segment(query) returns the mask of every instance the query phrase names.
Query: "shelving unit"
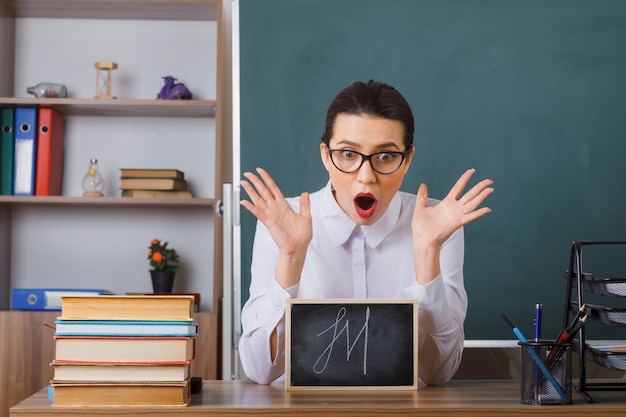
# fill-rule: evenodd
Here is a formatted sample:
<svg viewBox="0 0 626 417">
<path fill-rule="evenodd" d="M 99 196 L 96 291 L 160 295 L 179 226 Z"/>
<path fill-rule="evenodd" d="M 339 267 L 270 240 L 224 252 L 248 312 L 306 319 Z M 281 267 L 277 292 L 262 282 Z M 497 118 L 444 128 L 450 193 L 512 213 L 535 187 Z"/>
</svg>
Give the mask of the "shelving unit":
<svg viewBox="0 0 626 417">
<path fill-rule="evenodd" d="M 109 283 L 117 283 L 116 293 L 148 291 L 150 284 L 146 254 L 150 240 L 156 238 L 169 239 L 159 234 L 164 230 L 178 232 L 179 239 L 170 245 L 180 251 L 183 262 L 181 273 L 186 279 L 176 292 L 200 292 L 202 322 L 209 324 L 199 330 L 211 347 L 203 347 L 201 368 L 198 375 L 206 379 L 216 379 L 220 373 L 217 353 L 220 337 L 218 329 L 222 291 L 222 243 L 223 227 L 220 212 L 223 184 L 231 181 L 232 163 L 230 93 L 229 30 L 223 16 L 224 0 L 9 0 L 0 3 L 0 107 L 41 106 L 54 108 L 63 114 L 71 128 L 66 130 L 66 167 L 71 167 L 74 179 L 81 163 L 87 169 L 87 159 L 75 150 L 93 144 L 105 148 L 110 145 L 97 135 L 84 135 L 75 126 L 95 125 L 94 133 L 110 130 L 114 139 L 110 147 L 123 145 L 118 152 L 120 162 L 110 159 L 104 163 L 115 180 L 121 167 L 172 168 L 172 166 L 147 166 L 133 163 L 132 155 L 145 162 L 153 154 L 163 160 L 162 154 L 175 153 L 182 166 L 175 164 L 200 191 L 191 199 L 169 198 L 123 198 L 109 189 L 102 198 L 83 198 L 75 189 L 63 190 L 62 196 L 40 197 L 0 196 L 0 313 L 9 313 L 11 287 L 34 284 L 43 287 L 67 286 L 62 281 L 76 263 L 76 281 L 83 287 L 109 288 Z M 108 22 L 138 21 L 138 27 L 168 25 L 162 36 L 176 36 L 170 25 L 199 25 L 212 35 L 207 38 L 184 39 L 178 47 L 188 49 L 188 57 L 209 53 L 216 68 L 193 68 L 202 76 L 184 80 L 187 85 L 209 83 L 211 88 L 196 88 L 202 92 L 191 100 L 169 101 L 156 100 L 162 70 L 155 64 L 142 62 L 144 51 L 140 46 L 134 49 L 132 58 L 150 70 L 126 75 L 122 82 L 114 82 L 115 100 L 94 99 L 93 63 L 79 69 L 64 65 L 62 53 L 73 49 L 72 45 L 59 45 L 57 67 L 72 75 L 68 78 L 80 86 L 70 90 L 70 97 L 61 99 L 19 97 L 24 94 L 24 69 L 32 70 L 28 83 L 49 80 L 45 58 L 40 68 L 22 68 L 24 51 L 34 46 L 19 39 L 20 23 L 27 19 L 31 28 L 40 23 L 45 25 L 61 19 L 63 27 L 78 22 L 79 27 L 97 27 Z M 146 85 L 146 79 L 156 80 L 155 91 L 148 90 L 145 94 L 121 94 L 124 84 L 131 92 L 134 83 Z M 23 362 L 42 367 L 49 353 L 43 346 L 40 357 L 26 358 Z M 47 274 L 33 277 L 31 265 L 44 263 Z M 121 136 L 134 134 L 128 126 L 143 133 L 143 142 Z M 162 152 L 144 144 L 154 135 L 155 147 L 168 145 Z M 113 79 L 131 66 L 129 62 L 122 62 Z M 127 47 L 124 41 L 114 40 L 113 51 Z M 97 265 L 99 253 L 114 257 Z M 95 260 L 93 269 L 87 268 L 85 258 Z M 80 33 L 71 31 L 70 42 L 80 38 Z M 135 232 L 135 227 L 148 228 L 149 234 Z M 11 332 L 32 332 L 32 329 L 11 328 Z M 10 320 L 4 320 L 1 326 L 15 326 Z M 2 379 L 0 386 L 10 386 L 9 380 Z M 149 36 L 136 41 L 154 42 Z M 0 415 L 4 415 L 6 404 L 1 404 Z M 111 242 L 110 234 L 117 234 L 119 238 Z M 129 262 L 138 270 L 129 272 Z M 184 67 L 193 66 L 195 61 L 191 59 Z"/>
<path fill-rule="evenodd" d="M 20 197 L 0 196 L 0 229 L 6 232 L 0 251 L 0 258 L 3 262 L 3 278 L 0 308 L 7 308 L 9 304 L 8 296 L 11 285 L 20 279 L 11 275 L 11 239 L 15 212 L 26 209 L 64 208 L 69 211 L 84 210 L 93 208 L 119 211 L 153 209 L 160 212 L 174 210 L 170 217 L 192 210 L 204 209 L 213 220 L 214 237 L 211 244 L 213 248 L 213 271 L 207 275 L 207 281 L 214 282 L 210 306 L 215 310 L 219 305 L 221 284 L 221 222 L 218 214 L 223 183 L 228 181 L 231 153 L 226 125 L 228 112 L 223 110 L 222 102 L 228 104 L 228 80 L 226 75 L 223 48 L 225 43 L 222 19 L 222 0 L 92 0 L 88 1 L 72 0 L 16 0 L 0 5 L 0 14 L 3 18 L 0 25 L 0 51 L 3 57 L 0 67 L 0 107 L 43 106 L 55 108 L 68 118 L 101 118 L 106 125 L 118 118 L 162 119 L 167 118 L 184 126 L 189 119 L 196 120 L 214 119 L 215 153 L 206 157 L 214 158 L 214 162 L 207 164 L 213 169 L 206 178 L 194 178 L 195 181 L 213 181 L 211 196 L 205 194 L 191 200 L 168 198 L 140 199 L 123 198 L 109 195 L 100 199 L 86 199 L 76 195 L 67 195 L 51 197 Z M 91 19 L 95 25 L 104 20 L 125 20 L 181 22 L 217 22 L 217 40 L 215 45 L 207 44 L 205 52 L 215 54 L 215 97 L 204 97 L 200 99 L 169 101 L 152 99 L 121 97 L 115 100 L 103 100 L 70 96 L 64 99 L 15 97 L 14 92 L 23 90 L 15 85 L 16 73 L 21 69 L 16 67 L 17 45 L 16 31 L 17 21 L 22 18 L 45 19 Z M 45 69 L 41 75 L 41 79 L 46 79 Z M 144 152 L 141 148 L 134 151 L 139 153 Z M 199 291 L 192 287 L 187 291 Z M 198 51 L 188 51 L 194 55 Z M 71 44 L 62 48 L 71 48 Z"/>
<path fill-rule="evenodd" d="M 617 278 L 599 277 L 585 271 L 583 264 L 583 246 L 599 246 L 610 247 L 626 245 L 626 241 L 575 241 L 571 245 L 569 263 L 566 273 L 567 282 L 563 326 L 567 326 L 573 316 L 585 305 L 585 312 L 588 318 L 585 324 L 581 329 L 574 344 L 574 349 L 579 353 L 579 380 L 575 387 L 588 402 L 594 402 L 588 391 L 599 391 L 626 390 L 626 382 L 588 382 L 587 377 L 586 360 L 590 360 L 608 369 L 626 371 L 626 353 L 615 353 L 598 350 L 588 343 L 586 336 L 586 327 L 595 324 L 624 328 L 626 336 L 626 308 L 594 304 L 590 303 L 588 295 L 593 294 L 600 297 L 606 297 L 607 303 L 611 304 L 610 297 L 626 297 L 626 278 Z"/>
</svg>

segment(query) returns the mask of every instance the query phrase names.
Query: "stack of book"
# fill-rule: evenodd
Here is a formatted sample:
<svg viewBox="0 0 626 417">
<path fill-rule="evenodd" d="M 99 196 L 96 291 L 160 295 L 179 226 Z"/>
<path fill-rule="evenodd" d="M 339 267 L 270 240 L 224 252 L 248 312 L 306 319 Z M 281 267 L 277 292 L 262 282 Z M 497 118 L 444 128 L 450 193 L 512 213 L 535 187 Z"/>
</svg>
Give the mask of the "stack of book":
<svg viewBox="0 0 626 417">
<path fill-rule="evenodd" d="M 77 296 L 62 296 L 61 315 L 56 322 L 55 341 L 56 348 L 53 363 L 53 377 L 51 384 L 53 391 L 53 405 L 187 405 L 190 398 L 190 366 L 195 357 L 195 341 L 197 334 L 197 324 L 193 321 L 194 297 L 182 295 L 123 295 Z"/>
<path fill-rule="evenodd" d="M 176 169 L 146 169 L 122 168 L 120 171 L 120 187 L 123 197 L 174 197 L 191 198 L 192 194 L 188 189 L 188 185 L 183 172 Z"/>
</svg>

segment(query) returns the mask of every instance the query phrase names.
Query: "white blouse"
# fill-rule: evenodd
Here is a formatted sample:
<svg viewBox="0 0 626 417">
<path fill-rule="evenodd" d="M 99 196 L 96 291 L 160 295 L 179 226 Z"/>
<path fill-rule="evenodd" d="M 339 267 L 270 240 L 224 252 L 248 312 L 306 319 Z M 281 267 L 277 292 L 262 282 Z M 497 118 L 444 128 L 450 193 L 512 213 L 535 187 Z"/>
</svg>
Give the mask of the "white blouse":
<svg viewBox="0 0 626 417">
<path fill-rule="evenodd" d="M 424 287 L 415 281 L 413 256 L 411 222 L 415 201 L 415 194 L 399 192 L 395 195 L 386 213 L 372 226 L 358 226 L 343 212 L 332 195 L 330 181 L 326 187 L 310 195 L 313 233 L 299 284 L 284 290 L 273 277 L 278 251 L 268 231 L 261 222 L 257 222 L 252 258 L 250 296 L 242 311 L 242 334 L 239 344 L 239 353 L 243 368 L 248 378 L 262 384 L 270 383 L 284 374 L 284 314 L 287 298 L 410 298 L 418 300 L 418 373 L 421 384 L 440 384 L 449 380 L 457 370 L 461 360 L 464 337 L 463 325 L 467 308 L 467 297 L 463 280 L 464 241 L 462 228 L 457 230 L 443 245 L 440 255 L 441 274 Z M 275 328 L 278 335 L 278 350 L 275 360 L 271 360 L 269 339 Z M 289 203 L 295 210 L 299 211 L 299 198 L 288 198 Z M 428 205 L 436 205 L 439 200 L 429 199 Z"/>
</svg>

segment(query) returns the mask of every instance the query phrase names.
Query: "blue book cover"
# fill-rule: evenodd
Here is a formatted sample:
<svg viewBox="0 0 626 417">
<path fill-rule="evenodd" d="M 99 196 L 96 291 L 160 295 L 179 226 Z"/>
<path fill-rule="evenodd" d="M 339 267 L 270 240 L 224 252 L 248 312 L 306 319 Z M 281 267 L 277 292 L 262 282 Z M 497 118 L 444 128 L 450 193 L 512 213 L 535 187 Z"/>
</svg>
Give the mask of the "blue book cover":
<svg viewBox="0 0 626 417">
<path fill-rule="evenodd" d="M 194 322 L 182 321 L 163 321 L 141 320 L 66 320 L 60 319 L 55 321 L 56 329 L 55 336 L 62 336 L 161 336 L 190 337 L 197 336 L 197 332 L 198 324 Z"/>
<path fill-rule="evenodd" d="M 11 310 L 61 310 L 61 295 L 97 295 L 110 294 L 109 291 L 101 289 L 56 289 L 12 288 Z"/>
<path fill-rule="evenodd" d="M 20 195 L 31 196 L 35 194 L 35 178 L 37 143 L 37 108 L 25 108 L 17 107 L 15 111 L 14 142 L 14 170 L 13 195 Z"/>
</svg>

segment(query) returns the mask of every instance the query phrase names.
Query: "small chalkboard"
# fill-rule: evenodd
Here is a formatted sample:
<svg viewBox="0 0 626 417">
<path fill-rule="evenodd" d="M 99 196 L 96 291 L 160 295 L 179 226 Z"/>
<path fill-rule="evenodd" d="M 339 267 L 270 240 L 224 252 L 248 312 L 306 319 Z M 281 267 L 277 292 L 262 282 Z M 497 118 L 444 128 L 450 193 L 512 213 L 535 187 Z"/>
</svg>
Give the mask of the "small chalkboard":
<svg viewBox="0 0 626 417">
<path fill-rule="evenodd" d="M 286 318 L 286 337 L 285 341 L 286 357 L 285 377 L 287 390 L 310 389 L 417 389 L 417 350 L 418 308 L 416 300 L 377 299 L 291 299 L 287 301 Z"/>
</svg>

